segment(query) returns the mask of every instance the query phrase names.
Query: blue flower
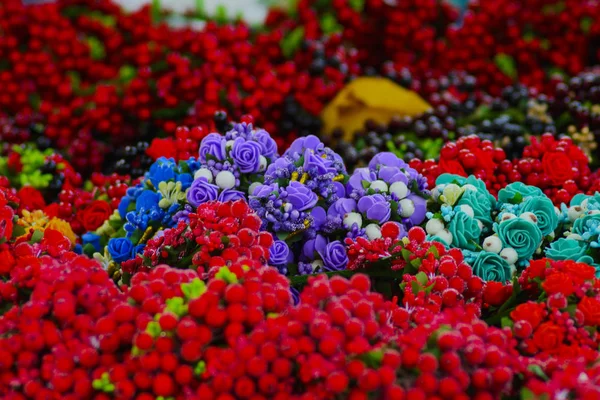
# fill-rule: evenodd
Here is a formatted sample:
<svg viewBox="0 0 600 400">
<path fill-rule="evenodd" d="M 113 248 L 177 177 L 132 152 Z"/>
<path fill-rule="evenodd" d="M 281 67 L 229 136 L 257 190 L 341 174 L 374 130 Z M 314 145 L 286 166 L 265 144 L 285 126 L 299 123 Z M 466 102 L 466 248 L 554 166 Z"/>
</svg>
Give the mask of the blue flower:
<svg viewBox="0 0 600 400">
<path fill-rule="evenodd" d="M 512 248 L 517 252 L 520 261 L 528 261 L 542 242 L 543 237 L 540 228 L 535 224 L 522 218 L 513 218 L 494 225 L 496 231 L 504 246 Z"/>
<path fill-rule="evenodd" d="M 124 219 L 126 214 L 128 211 L 129 205 L 131 204 L 132 200 L 129 196 L 124 196 L 121 200 L 118 207 L 118 211 L 121 218 L 122 219 Z"/>
<path fill-rule="evenodd" d="M 132 258 L 132 254 L 135 248 L 134 244 L 127 238 L 111 238 L 108 243 L 107 249 L 113 260 L 118 263 L 121 263 L 128 260 Z"/>
<path fill-rule="evenodd" d="M 137 199 L 136 204 L 136 212 L 141 212 L 143 208 L 146 211 L 159 206 L 158 203 L 160 200 L 160 194 L 150 190 L 144 190 L 141 194 Z"/>
<path fill-rule="evenodd" d="M 95 251 L 99 252 L 101 249 L 100 240 L 100 236 L 96 234 L 91 232 L 87 232 L 81 236 L 82 240 L 82 242 L 84 246 L 88 244 L 92 245 L 94 247 Z"/>
<path fill-rule="evenodd" d="M 541 189 L 538 188 L 538 187 L 527 185 L 521 182 L 515 182 L 508 185 L 504 188 L 499 191 L 498 196 L 498 201 L 505 203 L 520 203 L 524 198 L 529 197 L 536 197 L 545 196 Z"/>
<path fill-rule="evenodd" d="M 554 260 L 573 260 L 577 262 L 592 263 L 593 259 L 587 253 L 589 249 L 589 246 L 586 242 L 573 239 L 561 238 L 550 243 L 550 247 L 546 248 L 545 256 Z"/>
<path fill-rule="evenodd" d="M 554 203 L 544 195 L 543 196 L 533 197 L 529 197 L 521 204 L 520 213 L 531 212 L 536 216 L 538 220 L 537 224 L 541 231 L 543 236 L 549 236 L 558 226 L 558 217 L 555 211 Z"/>
<path fill-rule="evenodd" d="M 192 175 L 188 173 L 185 173 L 177 175 L 176 181 L 181 182 L 183 191 L 190 187 L 194 179 Z"/>
<path fill-rule="evenodd" d="M 173 159 L 166 159 L 165 157 L 161 157 L 151 166 L 147 175 L 148 179 L 151 181 L 152 185 L 157 188 L 159 183 L 163 181 L 169 181 L 176 178 L 175 168 L 178 167 Z"/>
<path fill-rule="evenodd" d="M 485 281 L 497 281 L 503 283 L 511 279 L 511 271 L 510 267 L 504 259 L 495 253 L 480 251 L 477 255 L 472 264 L 473 273 Z"/>
</svg>

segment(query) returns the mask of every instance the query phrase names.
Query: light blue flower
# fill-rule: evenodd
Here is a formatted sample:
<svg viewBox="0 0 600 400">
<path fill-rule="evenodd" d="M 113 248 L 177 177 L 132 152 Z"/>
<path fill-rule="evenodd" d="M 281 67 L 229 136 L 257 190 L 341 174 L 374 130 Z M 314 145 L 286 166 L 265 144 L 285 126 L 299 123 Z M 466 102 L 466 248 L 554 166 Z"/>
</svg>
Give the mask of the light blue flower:
<svg viewBox="0 0 600 400">
<path fill-rule="evenodd" d="M 502 242 L 504 247 L 509 247 L 514 249 L 517 253 L 520 262 L 530 260 L 532 256 L 542 243 L 543 236 L 541 230 L 537 225 L 527 220 L 520 218 L 513 218 L 494 225 L 495 230 Z"/>
</svg>

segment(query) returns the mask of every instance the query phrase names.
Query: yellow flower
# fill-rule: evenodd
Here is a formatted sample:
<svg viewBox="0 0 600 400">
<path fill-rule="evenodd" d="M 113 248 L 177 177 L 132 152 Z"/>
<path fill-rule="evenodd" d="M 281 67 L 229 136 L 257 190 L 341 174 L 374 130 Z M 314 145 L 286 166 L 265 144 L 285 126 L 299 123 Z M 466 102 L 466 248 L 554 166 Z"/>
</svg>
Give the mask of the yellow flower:
<svg viewBox="0 0 600 400">
<path fill-rule="evenodd" d="M 443 190 L 442 195 L 438 198 L 444 203 L 453 206 L 458 200 L 464 191 L 464 189 L 455 184 L 448 184 Z"/>
<path fill-rule="evenodd" d="M 36 210 L 32 212 L 25 210 L 22 211 L 22 216 L 17 222 L 18 225 L 24 228 L 25 233 L 19 237 L 24 237 L 28 235 L 32 230 L 38 230 L 43 232 L 46 226 L 49 221 L 48 217 L 40 210 Z"/>
<path fill-rule="evenodd" d="M 76 240 L 77 238 L 71 227 L 69 223 L 61 219 L 54 218 L 44 227 L 47 229 L 53 229 L 60 232 L 71 241 L 72 245 L 76 245 Z"/>
<path fill-rule="evenodd" d="M 365 122 L 370 119 L 382 124 L 387 124 L 395 116 L 413 116 L 421 114 L 432 107 L 416 93 L 406 89 L 385 78 L 371 77 L 362 77 L 354 80 L 344 87 L 328 105 L 322 110 L 321 117 L 324 123 L 324 131 L 329 134 L 337 128 L 342 128 L 346 139 L 351 139 L 355 131 L 362 129 Z"/>
</svg>

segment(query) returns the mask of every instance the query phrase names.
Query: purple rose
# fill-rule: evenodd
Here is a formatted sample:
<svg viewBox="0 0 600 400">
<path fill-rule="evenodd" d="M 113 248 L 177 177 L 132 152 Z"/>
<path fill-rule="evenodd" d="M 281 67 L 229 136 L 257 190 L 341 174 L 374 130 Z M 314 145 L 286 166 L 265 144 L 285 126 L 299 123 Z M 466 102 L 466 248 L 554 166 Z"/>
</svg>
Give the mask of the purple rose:
<svg viewBox="0 0 600 400">
<path fill-rule="evenodd" d="M 262 184 L 257 186 L 254 190 L 252 194 L 253 197 L 263 198 L 267 198 L 268 197 L 274 192 L 278 192 L 279 187 L 277 183 L 275 183 L 270 185 L 266 185 Z"/>
<path fill-rule="evenodd" d="M 242 173 L 253 173 L 258 172 L 260 164 L 261 148 L 259 143 L 252 141 L 247 141 L 242 138 L 235 138 L 231 152 L 231 156 L 239 168 Z"/>
<path fill-rule="evenodd" d="M 270 254 L 269 263 L 273 266 L 284 266 L 291 262 L 292 259 L 291 254 L 289 247 L 285 241 L 279 240 L 275 240 L 269 250 L 269 256 Z"/>
<path fill-rule="evenodd" d="M 317 195 L 313 192 L 306 186 L 297 181 L 291 181 L 286 189 L 287 195 L 286 201 L 293 205 L 295 210 L 304 211 L 311 208 L 315 206 L 318 200 Z"/>
<path fill-rule="evenodd" d="M 232 189 L 225 189 L 220 193 L 218 197 L 218 201 L 223 202 L 233 201 L 240 200 L 245 200 L 245 197 L 243 192 Z"/>
<path fill-rule="evenodd" d="M 313 228 L 318 231 L 326 220 L 326 214 L 325 210 L 321 207 L 316 207 L 311 210 L 311 215 L 313 219 Z"/>
<path fill-rule="evenodd" d="M 310 239 L 306 241 L 302 249 L 302 257 L 306 260 L 313 261 L 315 258 L 315 253 L 320 254 L 325 251 L 328 243 L 327 239 L 321 235 L 317 235 L 314 239 Z"/>
<path fill-rule="evenodd" d="M 262 149 L 262 155 L 268 158 L 273 158 L 277 156 L 277 145 L 275 141 L 265 129 L 259 129 L 254 134 L 254 138 L 260 145 Z"/>
<path fill-rule="evenodd" d="M 414 210 L 413 214 L 409 218 L 413 225 L 417 225 L 424 221 L 426 215 L 427 209 L 427 204 L 426 200 L 416 194 L 412 194 L 406 197 L 413 202 L 414 206 Z"/>
<path fill-rule="evenodd" d="M 408 168 L 408 164 L 401 159 L 393 153 L 389 152 L 383 152 L 379 153 L 372 158 L 368 165 L 369 169 L 376 170 L 380 166 L 394 167 L 402 169 L 403 168 Z"/>
<path fill-rule="evenodd" d="M 334 190 L 334 194 L 335 194 L 340 198 L 344 197 L 346 193 L 346 191 L 345 187 L 341 182 L 335 181 L 334 183 L 333 181 Z"/>
<path fill-rule="evenodd" d="M 326 160 L 321 157 L 317 156 L 311 149 L 306 149 L 304 153 L 304 160 L 303 167 L 305 171 L 310 171 L 308 170 L 314 169 L 320 175 L 324 175 L 330 172 L 327 163 L 326 165 Z"/>
<path fill-rule="evenodd" d="M 292 155 L 296 153 L 303 155 L 304 149 L 311 149 L 317 152 L 323 150 L 325 146 L 324 145 L 319 138 L 313 135 L 308 136 L 299 138 L 295 140 L 284 154 L 285 155 Z"/>
<path fill-rule="evenodd" d="M 339 217 L 343 219 L 346 214 L 356 211 L 356 202 L 354 199 L 344 198 L 340 198 L 334 203 L 329 207 L 327 214 L 332 217 Z"/>
<path fill-rule="evenodd" d="M 204 138 L 201 142 L 199 153 L 199 158 L 203 161 L 207 161 L 207 156 L 211 156 L 221 161 L 225 160 L 226 156 L 226 140 L 220 134 L 216 133 L 211 133 Z"/>
<path fill-rule="evenodd" d="M 330 242 L 323 251 L 319 252 L 324 264 L 323 269 L 329 271 L 337 271 L 345 269 L 348 262 L 348 258 L 346 248 L 342 242 L 335 240 L 337 241 Z"/>
<path fill-rule="evenodd" d="M 211 201 L 217 200 L 219 193 L 219 187 L 215 185 L 209 183 L 207 179 L 203 177 L 200 177 L 193 182 L 187 193 L 187 199 L 189 203 L 195 207 L 197 207 L 201 204 Z"/>
<path fill-rule="evenodd" d="M 390 219 L 391 213 L 391 208 L 389 203 L 384 196 L 379 194 L 374 194 L 376 195 L 371 195 L 360 198 L 357 204 L 358 208 L 361 213 L 365 214 L 368 219 L 376 221 L 381 224 L 385 223 Z"/>
<path fill-rule="evenodd" d="M 378 177 L 389 185 L 395 182 L 402 182 L 408 185 L 408 178 L 398 167 L 381 166 L 378 172 Z"/>
<path fill-rule="evenodd" d="M 363 181 L 371 182 L 377 179 L 376 178 L 375 174 L 367 168 L 357 168 L 349 179 L 347 186 L 347 192 L 349 195 L 353 192 L 356 192 L 360 194 L 364 193 L 365 189 L 363 185 Z"/>
</svg>

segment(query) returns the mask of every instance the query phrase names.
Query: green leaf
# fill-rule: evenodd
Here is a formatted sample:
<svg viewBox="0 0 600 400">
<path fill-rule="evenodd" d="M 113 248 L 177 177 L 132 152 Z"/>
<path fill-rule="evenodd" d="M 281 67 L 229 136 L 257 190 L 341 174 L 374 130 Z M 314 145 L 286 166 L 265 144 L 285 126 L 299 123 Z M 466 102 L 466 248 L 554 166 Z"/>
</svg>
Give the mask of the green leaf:
<svg viewBox="0 0 600 400">
<path fill-rule="evenodd" d="M 523 400 L 532 400 L 536 399 L 536 396 L 535 395 L 530 389 L 526 388 L 522 388 L 520 394 L 520 398 Z"/>
<path fill-rule="evenodd" d="M 412 252 L 404 248 L 401 250 L 401 254 L 403 258 L 406 262 L 408 262 L 410 261 L 410 257 L 414 254 Z"/>
<path fill-rule="evenodd" d="M 44 235 L 42 231 L 38 230 L 35 230 L 32 235 L 30 242 L 33 243 L 39 243 L 42 239 Z"/>
<path fill-rule="evenodd" d="M 326 35 L 329 34 L 335 33 L 341 30 L 341 26 L 338 24 L 337 20 L 333 14 L 327 13 L 321 18 L 320 25 L 322 30 Z"/>
<path fill-rule="evenodd" d="M 303 40 L 304 36 L 304 28 L 300 26 L 296 28 L 288 34 L 281 40 L 280 45 L 283 55 L 287 58 L 291 58 L 300 46 Z"/>
<path fill-rule="evenodd" d="M 105 56 L 105 49 L 103 44 L 98 38 L 92 36 L 88 37 L 87 37 L 86 41 L 88 45 L 90 48 L 90 57 L 94 60 L 100 60 L 104 58 Z"/>
<path fill-rule="evenodd" d="M 496 55 L 494 60 L 496 65 L 504 74 L 513 79 L 517 78 L 517 71 L 514 60 L 511 56 L 501 53 Z"/>
<path fill-rule="evenodd" d="M 510 201 L 513 204 L 519 204 L 523 201 L 523 197 L 521 193 L 517 192 L 514 196 Z"/>
<path fill-rule="evenodd" d="M 16 238 L 25 234 L 26 232 L 23 226 L 15 224 L 13 227 L 12 238 Z"/>
<path fill-rule="evenodd" d="M 422 271 L 418 273 L 415 275 L 416 279 L 422 287 L 423 286 L 429 281 L 429 280 L 425 272 Z"/>
<path fill-rule="evenodd" d="M 361 13 L 363 10 L 365 1 L 363 0 L 349 0 L 349 4 L 352 9 L 357 12 Z"/>
<path fill-rule="evenodd" d="M 180 297 L 172 297 L 174 298 L 167 299 L 166 302 L 166 309 L 176 315 L 180 317 L 186 314 L 187 312 L 187 307 L 184 302 L 184 299 Z"/>
<path fill-rule="evenodd" d="M 128 83 L 134 78 L 135 78 L 137 72 L 136 68 L 130 65 L 124 65 L 120 68 L 119 73 L 119 78 L 122 82 L 127 83 Z"/>
<path fill-rule="evenodd" d="M 287 239 L 289 235 L 287 232 L 277 232 L 276 235 L 278 239 L 283 241 L 287 240 Z"/>
<path fill-rule="evenodd" d="M 217 23 L 219 24 L 223 24 L 227 23 L 227 9 L 224 5 L 220 4 L 221 5 L 218 5 L 216 9 L 214 18 Z"/>
<path fill-rule="evenodd" d="M 151 7 L 151 15 L 153 23 L 159 23 L 161 19 L 161 11 L 162 9 L 161 0 L 152 0 Z"/>
<path fill-rule="evenodd" d="M 161 329 L 159 323 L 155 321 L 152 321 L 148 323 L 146 330 L 147 333 L 149 334 L 153 337 L 157 337 L 160 335 L 161 331 Z"/>
<path fill-rule="evenodd" d="M 206 14 L 205 3 L 204 5 L 204 0 L 195 0 L 195 8 L 196 16 L 203 18 Z"/>
<path fill-rule="evenodd" d="M 34 110 L 39 110 L 41 103 L 41 98 L 39 94 L 37 93 L 33 93 L 29 95 L 29 103 Z"/>
<path fill-rule="evenodd" d="M 417 281 L 412 281 L 411 284 L 412 293 L 416 295 L 418 293 L 421 291 L 422 287 Z"/>
<path fill-rule="evenodd" d="M 426 255 L 427 255 L 431 253 L 435 255 L 434 256 L 436 259 L 439 258 L 439 252 L 436 246 L 433 245 L 427 250 Z"/>
<path fill-rule="evenodd" d="M 545 380 L 546 380 L 550 379 L 548 377 L 540 366 L 536 364 L 533 364 L 528 367 L 528 370 L 533 373 L 537 376 Z"/>
<path fill-rule="evenodd" d="M 503 328 L 506 327 L 512 328 L 513 324 L 513 321 L 508 317 L 503 317 L 501 320 L 501 325 Z"/>
<path fill-rule="evenodd" d="M 583 17 L 580 23 L 580 27 L 583 32 L 588 34 L 594 22 L 593 18 L 589 17 Z"/>
</svg>

